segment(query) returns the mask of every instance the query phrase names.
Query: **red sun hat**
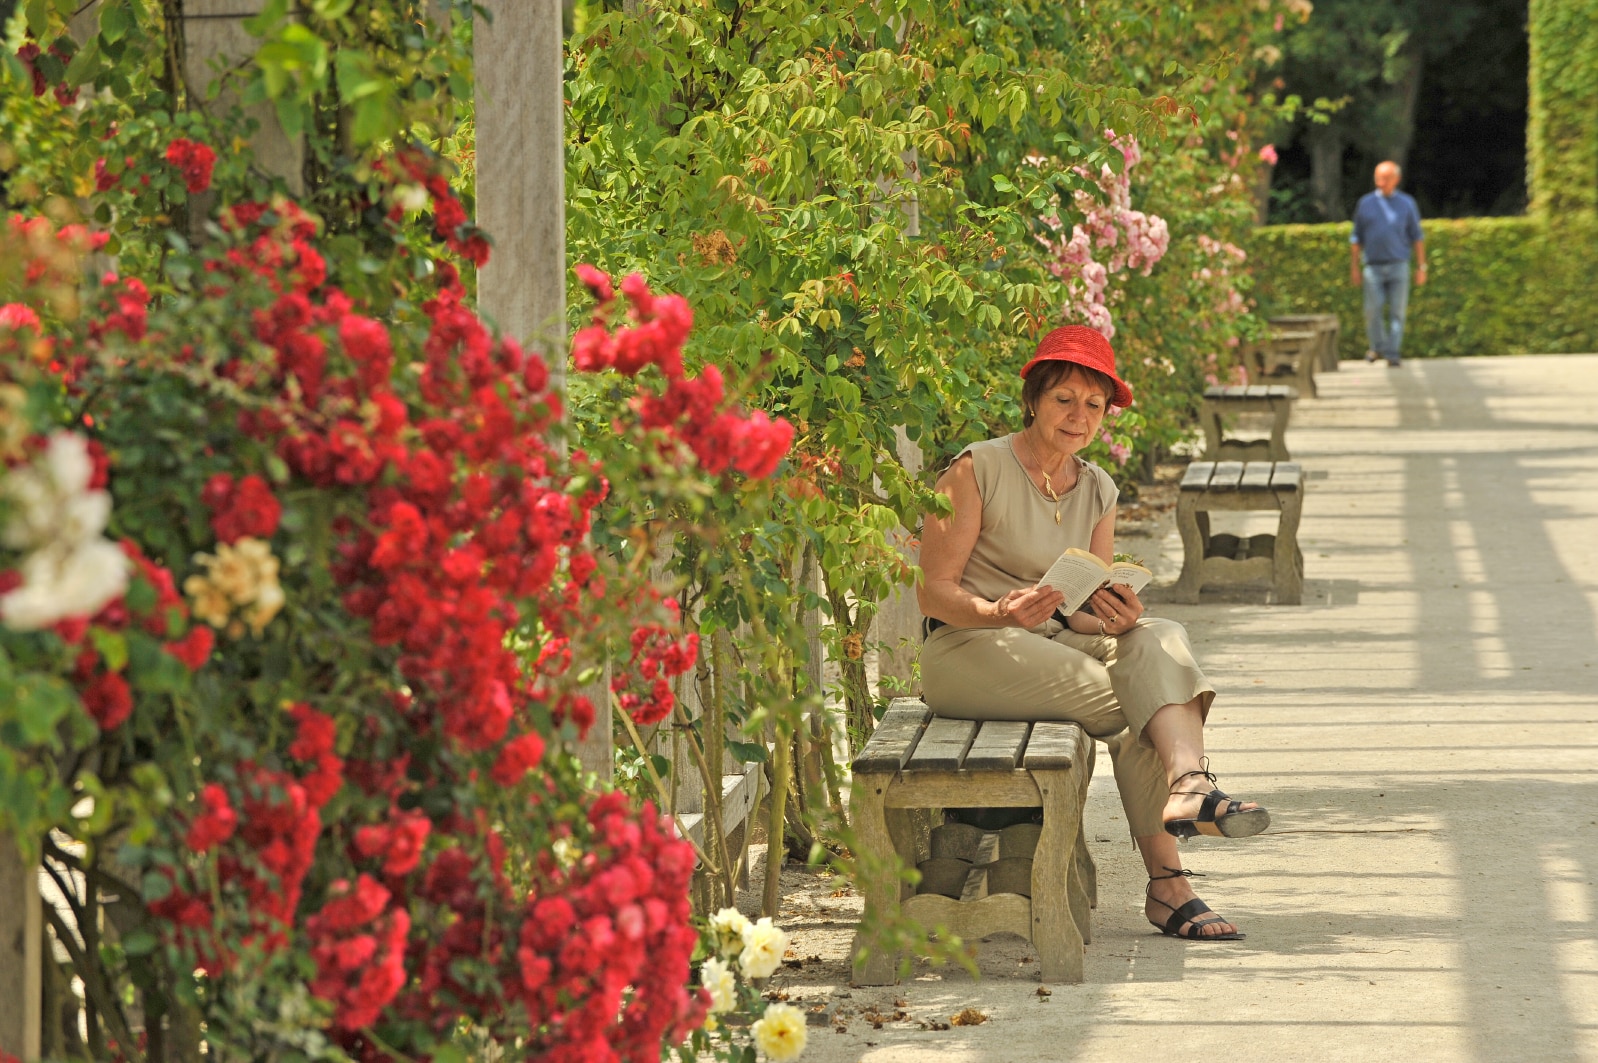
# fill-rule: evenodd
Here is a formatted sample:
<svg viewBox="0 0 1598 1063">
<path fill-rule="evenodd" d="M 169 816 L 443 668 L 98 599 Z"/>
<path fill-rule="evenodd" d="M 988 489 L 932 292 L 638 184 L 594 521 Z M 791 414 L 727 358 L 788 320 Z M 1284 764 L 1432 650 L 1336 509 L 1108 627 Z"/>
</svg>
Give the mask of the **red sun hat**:
<svg viewBox="0 0 1598 1063">
<path fill-rule="evenodd" d="M 1131 387 L 1118 377 L 1115 364 L 1115 354 L 1108 340 L 1094 328 L 1081 325 L 1066 325 L 1052 330 L 1040 340 L 1035 355 L 1021 370 L 1021 376 L 1024 380 L 1036 365 L 1046 361 L 1061 361 L 1073 363 L 1104 373 L 1115 383 L 1114 392 L 1110 399 L 1110 405 L 1124 408 L 1133 405 L 1133 393 Z"/>
</svg>

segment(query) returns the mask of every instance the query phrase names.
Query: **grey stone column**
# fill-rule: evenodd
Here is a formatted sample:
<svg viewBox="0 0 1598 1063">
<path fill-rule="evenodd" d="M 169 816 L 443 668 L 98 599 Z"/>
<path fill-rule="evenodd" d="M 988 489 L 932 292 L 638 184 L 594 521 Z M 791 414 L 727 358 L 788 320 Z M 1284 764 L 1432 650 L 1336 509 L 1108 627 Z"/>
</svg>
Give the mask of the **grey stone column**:
<svg viewBox="0 0 1598 1063">
<path fill-rule="evenodd" d="M 566 354 L 565 299 L 564 123 L 562 6 L 560 0 L 501 0 L 487 5 L 490 18 L 477 14 L 473 38 L 476 102 L 476 223 L 494 239 L 493 255 L 478 276 L 479 309 L 503 331 L 544 355 L 555 387 L 564 392 Z M 584 765 L 607 781 L 613 773 L 612 722 L 608 681 L 585 690 L 596 707 L 596 723 L 576 750 Z"/>
<path fill-rule="evenodd" d="M 23 860 L 11 835 L 0 832 L 0 1054 L 13 1054 L 28 1063 L 39 1058 L 41 1050 L 42 969 L 42 914 L 37 884 L 37 863 Z"/>
</svg>

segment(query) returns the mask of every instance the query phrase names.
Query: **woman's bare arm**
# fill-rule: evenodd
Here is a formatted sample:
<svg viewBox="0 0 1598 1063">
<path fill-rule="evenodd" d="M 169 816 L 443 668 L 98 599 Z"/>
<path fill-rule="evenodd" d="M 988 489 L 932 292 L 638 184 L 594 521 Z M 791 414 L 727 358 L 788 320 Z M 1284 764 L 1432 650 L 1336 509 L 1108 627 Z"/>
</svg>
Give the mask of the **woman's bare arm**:
<svg viewBox="0 0 1598 1063">
<path fill-rule="evenodd" d="M 1009 592 L 997 601 L 984 600 L 961 587 L 960 579 L 981 531 L 982 504 L 970 456 L 961 456 L 939 480 L 936 489 L 951 501 L 954 513 L 946 517 L 927 515 L 922 534 L 921 564 L 924 580 L 918 589 L 918 603 L 923 614 L 957 627 L 1033 627 L 1045 621 L 1063 599 L 1054 589 L 1022 588 Z"/>
</svg>

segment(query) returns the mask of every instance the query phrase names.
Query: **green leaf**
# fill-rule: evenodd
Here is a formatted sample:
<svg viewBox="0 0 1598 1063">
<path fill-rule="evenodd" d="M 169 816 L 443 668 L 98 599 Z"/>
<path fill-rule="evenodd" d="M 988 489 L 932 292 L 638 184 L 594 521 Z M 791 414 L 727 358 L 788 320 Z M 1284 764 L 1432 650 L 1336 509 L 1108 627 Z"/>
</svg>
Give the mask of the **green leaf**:
<svg viewBox="0 0 1598 1063">
<path fill-rule="evenodd" d="M 167 876 L 152 871 L 144 874 L 141 880 L 141 890 L 142 898 L 147 902 L 158 902 L 171 895 L 173 888 L 173 883 Z"/>
<path fill-rule="evenodd" d="M 26 673 L 14 687 L 16 702 L 13 708 L 13 715 L 25 744 L 32 746 L 53 744 L 57 724 L 77 703 L 77 696 L 60 677 Z"/>
<path fill-rule="evenodd" d="M 100 35 L 106 42 L 111 43 L 121 40 L 133 22 L 132 15 L 127 4 L 118 0 L 105 0 L 100 10 Z"/>
<path fill-rule="evenodd" d="M 158 947 L 159 940 L 154 933 L 147 929 L 140 928 L 125 936 L 122 941 L 123 949 L 128 956 L 141 956 L 150 954 Z M 436 1053 L 434 1059 L 439 1058 Z"/>
<path fill-rule="evenodd" d="M 30 34 L 35 38 L 42 39 L 47 35 L 49 28 L 49 5 L 47 0 L 27 0 L 25 11 L 25 17 Z"/>
<path fill-rule="evenodd" d="M 66 69 L 63 79 L 68 85 L 76 87 L 91 81 L 98 70 L 100 60 L 99 39 L 95 37 L 73 57 Z"/>
<path fill-rule="evenodd" d="M 90 628 L 90 638 L 96 649 L 104 659 L 107 669 L 113 672 L 120 672 L 125 668 L 128 660 L 128 650 L 127 639 L 120 633 L 96 626 Z"/>
<path fill-rule="evenodd" d="M 770 752 L 764 743 L 756 742 L 745 742 L 728 739 L 726 743 L 726 749 L 734 758 L 744 763 L 763 763 L 767 761 Z"/>
</svg>

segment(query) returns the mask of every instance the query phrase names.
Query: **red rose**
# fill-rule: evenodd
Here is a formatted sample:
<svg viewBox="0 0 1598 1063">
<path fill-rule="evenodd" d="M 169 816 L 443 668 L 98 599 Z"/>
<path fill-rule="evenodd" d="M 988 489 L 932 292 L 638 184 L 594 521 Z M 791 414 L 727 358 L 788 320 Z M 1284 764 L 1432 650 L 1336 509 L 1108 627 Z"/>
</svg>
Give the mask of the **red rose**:
<svg viewBox="0 0 1598 1063">
<path fill-rule="evenodd" d="M 281 506 L 264 480 L 252 473 L 235 484 L 226 473 L 211 476 L 202 492 L 202 500 L 213 511 L 212 528 L 219 541 L 231 544 L 245 537 L 269 540 L 277 529 L 281 516 Z"/>
<path fill-rule="evenodd" d="M 208 626 L 203 624 L 196 624 L 182 639 L 165 644 L 165 649 L 180 661 L 191 671 L 198 671 L 208 659 L 214 647 L 215 637 L 214 631 Z"/>
<path fill-rule="evenodd" d="M 493 780 L 503 786 L 508 787 L 515 785 L 541 760 L 545 747 L 544 741 L 539 734 L 529 732 L 511 740 L 504 746 L 491 770 Z"/>
<path fill-rule="evenodd" d="M 183 138 L 177 138 L 170 143 L 166 152 L 166 160 L 180 170 L 187 190 L 191 193 L 203 192 L 209 188 L 216 155 L 208 145 Z"/>
<path fill-rule="evenodd" d="M 130 689 L 126 681 L 119 675 L 107 672 L 99 675 L 81 694 L 86 709 L 102 730 L 113 730 L 126 720 L 132 711 L 133 705 Z"/>
<path fill-rule="evenodd" d="M 232 808 L 225 790 L 217 783 L 206 784 L 201 794 L 204 812 L 193 821 L 184 841 L 196 853 L 203 853 L 229 839 L 237 828 L 237 814 Z"/>
</svg>

